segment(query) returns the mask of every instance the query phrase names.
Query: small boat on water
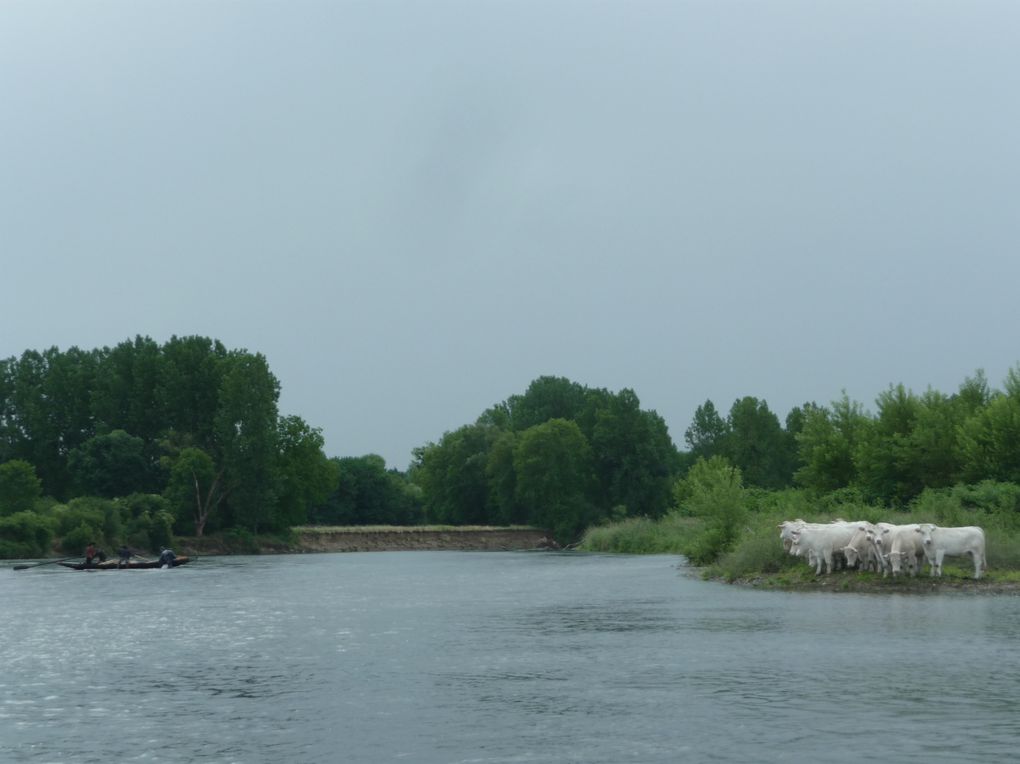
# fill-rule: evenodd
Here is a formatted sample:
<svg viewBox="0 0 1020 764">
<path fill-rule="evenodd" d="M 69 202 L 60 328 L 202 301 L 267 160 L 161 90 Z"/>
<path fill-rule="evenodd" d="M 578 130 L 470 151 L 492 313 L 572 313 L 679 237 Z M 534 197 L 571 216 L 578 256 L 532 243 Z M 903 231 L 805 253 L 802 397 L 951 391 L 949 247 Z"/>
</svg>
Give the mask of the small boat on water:
<svg viewBox="0 0 1020 764">
<path fill-rule="evenodd" d="M 58 562 L 58 564 L 69 569 L 81 571 L 122 570 L 157 569 L 164 566 L 159 560 L 132 560 L 127 563 L 121 563 L 117 560 L 108 560 L 103 562 L 95 563 L 87 567 L 84 563 Z M 174 559 L 172 567 L 176 567 L 188 563 L 190 558 L 186 556 L 178 556 Z"/>
</svg>

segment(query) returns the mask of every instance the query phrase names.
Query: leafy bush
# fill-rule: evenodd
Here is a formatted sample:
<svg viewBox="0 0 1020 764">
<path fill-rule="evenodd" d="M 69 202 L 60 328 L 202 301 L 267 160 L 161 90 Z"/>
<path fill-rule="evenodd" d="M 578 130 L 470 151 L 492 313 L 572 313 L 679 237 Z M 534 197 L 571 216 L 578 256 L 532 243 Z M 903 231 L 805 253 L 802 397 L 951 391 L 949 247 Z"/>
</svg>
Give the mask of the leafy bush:
<svg viewBox="0 0 1020 764">
<path fill-rule="evenodd" d="M 677 483 L 673 493 L 678 503 L 678 511 L 685 515 L 700 518 L 704 523 L 703 530 L 687 540 L 683 551 L 695 565 L 702 565 L 712 562 L 732 547 L 738 537 L 746 514 L 745 497 L 740 470 L 732 466 L 723 457 L 713 457 L 707 460 L 699 459 L 684 478 Z"/>
<path fill-rule="evenodd" d="M 67 505 L 55 508 L 54 513 L 57 523 L 57 534 L 62 536 L 84 523 L 94 529 L 96 533 L 94 540 L 97 544 L 102 543 L 111 544 L 121 536 L 122 523 L 119 509 L 111 500 L 94 497 L 80 497 L 71 500 Z"/>
<path fill-rule="evenodd" d="M 50 551 L 53 537 L 53 522 L 30 511 L 22 511 L 0 518 L 0 557 L 9 558 L 26 558 L 44 556 Z"/>
<path fill-rule="evenodd" d="M 42 495 L 42 485 L 36 474 L 35 468 L 30 464 L 22 460 L 11 460 L 0 465 L 0 515 L 8 515 L 31 510 L 36 502 Z"/>
<path fill-rule="evenodd" d="M 63 534 L 60 543 L 61 549 L 65 554 L 72 555 L 83 555 L 86 547 L 90 542 L 99 543 L 100 539 L 100 534 L 95 527 L 90 525 L 83 521 L 79 526 Z"/>
<path fill-rule="evenodd" d="M 241 528 L 233 528 L 223 533 L 223 539 L 225 544 L 231 553 L 250 554 L 259 554 L 260 548 L 257 538 L 248 530 Z"/>
<path fill-rule="evenodd" d="M 711 575 L 720 576 L 730 581 L 761 573 L 772 574 L 791 569 L 803 565 L 803 561 L 788 554 L 781 544 L 776 526 L 783 519 L 794 519 L 771 514 L 757 517 L 752 526 L 747 528 L 736 543 L 731 551 L 721 556 L 711 571 Z"/>
</svg>

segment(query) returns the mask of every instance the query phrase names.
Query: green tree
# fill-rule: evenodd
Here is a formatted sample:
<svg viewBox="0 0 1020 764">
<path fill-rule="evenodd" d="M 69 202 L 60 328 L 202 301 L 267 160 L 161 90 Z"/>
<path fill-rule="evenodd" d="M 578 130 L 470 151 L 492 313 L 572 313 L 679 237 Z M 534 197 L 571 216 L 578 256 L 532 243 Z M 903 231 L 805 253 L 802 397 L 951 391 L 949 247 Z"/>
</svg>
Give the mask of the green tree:
<svg viewBox="0 0 1020 764">
<path fill-rule="evenodd" d="M 0 464 L 12 460 L 16 441 L 19 440 L 16 425 L 16 409 L 14 403 L 15 388 L 14 383 L 14 376 L 16 361 L 13 357 L 5 359 L 0 359 Z"/>
<path fill-rule="evenodd" d="M 101 354 L 92 399 L 92 410 L 100 430 L 111 431 L 119 428 L 131 433 L 147 442 L 154 442 L 166 428 L 165 408 L 159 391 L 164 369 L 163 357 L 159 345 L 149 337 L 136 336 L 134 340 L 121 342 L 113 348 L 104 348 Z"/>
<path fill-rule="evenodd" d="M 789 467 L 788 442 L 777 416 L 770 411 L 766 401 L 748 396 L 734 402 L 728 417 L 728 432 L 722 452 L 741 473 L 745 482 L 749 485 L 765 488 L 779 488 L 789 485 L 793 476 L 786 471 Z"/>
<path fill-rule="evenodd" d="M 310 427 L 299 416 L 279 417 L 277 434 L 278 460 L 277 468 L 278 474 L 276 521 L 278 525 L 293 526 L 307 522 L 311 508 L 322 503 L 326 499 L 337 480 L 336 464 L 328 459 L 323 452 L 324 441 L 320 429 Z"/>
<path fill-rule="evenodd" d="M 535 425 L 544 423 L 553 418 L 577 420 L 585 410 L 588 394 L 584 386 L 561 377 L 543 376 L 534 380 L 523 395 L 510 397 L 506 403 L 510 416 L 511 428 L 517 432 L 522 432 Z"/>
<path fill-rule="evenodd" d="M 909 443 L 917 421 L 920 405 L 916 396 L 901 384 L 890 388 L 879 395 L 876 401 L 877 415 L 862 431 L 856 448 L 855 459 L 859 483 L 867 498 L 903 505 L 923 489 L 923 485 L 917 485 L 917 477 L 911 469 L 909 450 Z"/>
<path fill-rule="evenodd" d="M 732 465 L 724 457 L 716 456 L 709 459 L 699 459 L 684 478 L 675 483 L 674 494 L 679 513 L 701 519 L 703 524 L 701 532 L 696 534 L 685 550 L 685 554 L 697 565 L 702 565 L 715 561 L 724 552 L 731 548 L 738 537 L 746 516 L 745 494 L 740 470 Z"/>
<path fill-rule="evenodd" d="M 20 512 L 31 511 L 42 494 L 42 485 L 32 465 L 22 460 L 11 460 L 0 465 L 0 516 L 13 514 Z"/>
<path fill-rule="evenodd" d="M 316 521 L 337 525 L 408 525 L 420 522 L 420 513 L 416 501 L 401 476 L 394 471 L 386 469 L 385 460 L 380 456 L 372 454 L 360 457 L 347 457 L 333 460 L 336 466 L 337 481 L 336 487 L 325 503 L 316 509 Z"/>
<path fill-rule="evenodd" d="M 970 404 L 965 399 L 929 390 L 919 398 L 914 427 L 903 444 L 903 456 L 906 469 L 911 481 L 910 500 L 927 488 L 940 488 L 954 485 L 961 479 L 963 470 L 963 455 L 960 443 L 960 431 L 969 414 Z"/>
<path fill-rule="evenodd" d="M 439 443 L 432 443 L 415 450 L 413 470 L 415 478 L 422 490 L 427 521 L 454 524 L 487 524 L 492 515 L 489 505 L 490 493 L 486 472 L 490 449 L 500 432 L 495 427 L 474 423 L 444 434 Z"/>
<path fill-rule="evenodd" d="M 204 337 L 194 336 L 180 338 L 173 336 L 162 348 L 163 359 L 162 372 L 156 388 L 156 396 L 165 412 L 165 429 L 187 434 L 191 444 L 208 450 L 214 448 L 214 426 L 228 353 L 221 342 Z"/>
<path fill-rule="evenodd" d="M 594 485 L 593 464 L 590 446 L 576 423 L 565 419 L 552 419 L 522 432 L 514 454 L 518 501 L 527 508 L 529 524 L 551 530 L 560 543 L 573 541 L 594 518 L 591 496 Z"/>
<path fill-rule="evenodd" d="M 607 395 L 596 412 L 590 440 L 595 468 L 600 483 L 601 509 L 605 515 L 614 507 L 626 507 L 629 514 L 659 517 L 668 509 L 677 454 L 664 421 L 656 412 L 641 411 L 638 396 L 631 389 L 624 389 L 615 395 Z"/>
<path fill-rule="evenodd" d="M 704 404 L 698 407 L 695 411 L 692 423 L 685 432 L 685 440 L 694 458 L 701 457 L 707 459 L 724 451 L 729 430 L 727 422 L 720 416 L 711 400 L 706 400 Z"/>
<path fill-rule="evenodd" d="M 50 376 L 51 363 L 59 357 L 59 353 L 54 347 L 43 353 L 27 350 L 13 366 L 12 419 L 9 423 L 9 431 L 15 434 L 9 453 L 11 457 L 27 461 L 34 466 L 46 492 L 61 497 L 67 497 L 70 485 L 66 467 L 67 443 L 62 422 L 66 419 L 63 401 L 54 400 L 53 395 L 60 395 L 56 381 L 62 379 L 64 375 Z"/>
<path fill-rule="evenodd" d="M 798 436 L 799 458 L 803 465 L 795 474 L 796 482 L 819 493 L 825 493 L 849 486 L 857 480 L 857 471 L 854 458 L 860 440 L 870 423 L 860 404 L 851 401 L 844 391 L 842 398 L 832 404 L 831 409 L 819 408 L 805 411 L 804 425 Z"/>
<path fill-rule="evenodd" d="M 280 387 L 261 354 L 251 354 L 245 351 L 233 351 L 225 362 L 225 371 L 220 390 L 219 405 L 215 418 L 215 439 L 218 451 L 216 460 L 224 472 L 231 523 L 255 533 L 286 527 L 285 518 L 275 516 L 278 483 L 277 458 L 277 403 Z"/>
<path fill-rule="evenodd" d="M 224 478 L 222 468 L 218 468 L 210 455 L 201 449 L 190 447 L 182 450 L 174 461 L 164 494 L 180 524 L 193 532 L 195 536 L 202 537 L 207 525 L 227 497 L 228 491 Z"/>
<path fill-rule="evenodd" d="M 69 454 L 68 467 L 76 486 L 85 494 L 113 498 L 141 491 L 148 491 L 155 488 L 154 476 L 156 467 L 147 457 L 144 441 L 121 430 L 115 430 L 107 434 L 94 436 Z"/>
<path fill-rule="evenodd" d="M 1020 483 L 1020 367 L 1015 367 L 1008 372 L 1004 392 L 992 396 L 987 405 L 968 418 L 962 426 L 960 437 L 964 476 L 970 483 L 985 480 Z"/>
<path fill-rule="evenodd" d="M 518 500 L 516 473 L 514 467 L 514 454 L 518 441 L 517 433 L 510 432 L 501 432 L 495 439 L 490 446 L 485 472 L 490 491 L 489 502 L 491 509 L 490 517 L 493 522 L 502 525 L 522 525 L 528 523 L 527 510 Z"/>
</svg>

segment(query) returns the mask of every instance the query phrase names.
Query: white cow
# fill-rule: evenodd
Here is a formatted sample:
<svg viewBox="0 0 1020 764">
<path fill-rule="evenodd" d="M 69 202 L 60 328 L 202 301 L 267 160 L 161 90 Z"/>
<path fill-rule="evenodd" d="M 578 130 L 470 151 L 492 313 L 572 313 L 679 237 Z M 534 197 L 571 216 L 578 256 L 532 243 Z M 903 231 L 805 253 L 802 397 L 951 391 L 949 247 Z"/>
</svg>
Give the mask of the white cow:
<svg viewBox="0 0 1020 764">
<path fill-rule="evenodd" d="M 855 524 L 854 533 L 847 545 L 842 550 L 846 558 L 848 566 L 853 566 L 860 562 L 860 570 L 873 571 L 885 569 L 874 543 L 874 536 L 877 531 L 876 526 L 866 520 Z"/>
<path fill-rule="evenodd" d="M 888 559 L 891 570 L 894 576 L 903 571 L 908 572 L 912 576 L 916 576 L 921 570 L 925 556 L 918 530 L 918 524 L 910 524 L 883 529 L 882 540 L 883 548 L 889 547 Z"/>
<path fill-rule="evenodd" d="M 809 564 L 814 564 L 816 575 L 820 575 L 824 567 L 829 574 L 834 570 L 833 559 L 834 553 L 845 548 L 855 533 L 855 524 L 842 521 L 838 521 L 825 525 L 807 524 L 792 532 L 793 541 L 789 552 L 796 556 L 804 556 L 808 558 Z"/>
<path fill-rule="evenodd" d="M 780 538 L 785 551 L 789 552 L 793 543 L 793 533 L 808 524 L 802 519 L 798 519 L 791 521 L 783 521 L 778 527 L 780 530 Z"/>
<path fill-rule="evenodd" d="M 931 566 L 932 575 L 941 576 L 944 556 L 959 556 L 970 555 L 974 565 L 974 579 L 981 578 L 982 571 L 988 569 L 985 557 L 985 536 L 983 530 L 976 526 L 942 528 L 932 524 L 927 523 L 919 525 L 916 532 L 921 547 Z"/>
<path fill-rule="evenodd" d="M 890 572 L 895 573 L 905 567 L 909 569 L 915 562 L 920 550 L 916 550 L 914 558 L 910 560 L 900 559 L 897 569 L 893 570 L 891 554 L 893 541 L 898 530 L 902 528 L 915 528 L 915 524 L 903 526 L 883 522 L 875 523 L 875 531 L 873 537 L 873 541 L 883 572 L 883 576 L 887 576 Z"/>
</svg>

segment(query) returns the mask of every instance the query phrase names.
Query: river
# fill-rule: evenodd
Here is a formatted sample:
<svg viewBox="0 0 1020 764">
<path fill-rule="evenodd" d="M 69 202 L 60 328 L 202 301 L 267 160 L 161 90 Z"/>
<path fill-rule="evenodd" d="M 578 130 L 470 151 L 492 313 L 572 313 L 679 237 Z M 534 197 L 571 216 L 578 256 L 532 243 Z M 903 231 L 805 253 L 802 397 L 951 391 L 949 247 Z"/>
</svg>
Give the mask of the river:
<svg viewBox="0 0 1020 764">
<path fill-rule="evenodd" d="M 379 552 L 369 553 L 204 558 L 172 571 L 74 572 L 53 565 L 17 572 L 0 565 L 0 762 L 63 764 L 99 762 L 380 763 L 693 762 L 993 762 L 1013 760 L 1020 742 L 1020 597 L 966 594 L 894 595 L 757 591 L 697 580 L 678 570 L 678 558 L 535 552 Z"/>
</svg>

